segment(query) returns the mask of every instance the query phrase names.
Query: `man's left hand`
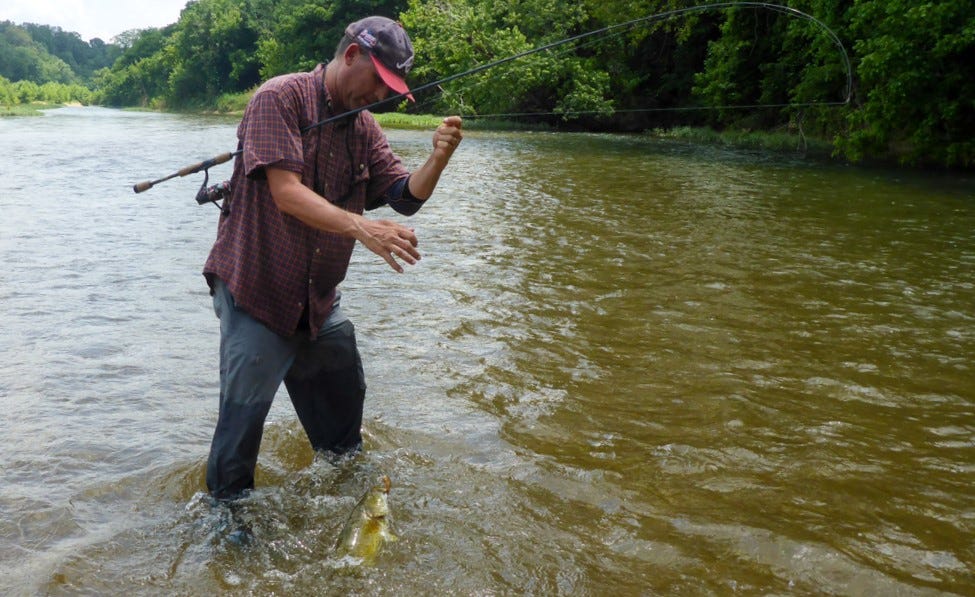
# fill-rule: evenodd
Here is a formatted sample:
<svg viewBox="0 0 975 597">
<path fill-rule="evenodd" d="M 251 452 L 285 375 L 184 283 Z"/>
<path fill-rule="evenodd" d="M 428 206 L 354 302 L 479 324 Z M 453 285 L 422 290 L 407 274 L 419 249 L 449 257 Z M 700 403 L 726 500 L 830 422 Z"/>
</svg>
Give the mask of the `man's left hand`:
<svg viewBox="0 0 975 597">
<path fill-rule="evenodd" d="M 436 130 L 433 137 L 433 141 L 434 157 L 443 158 L 444 162 L 448 161 L 463 138 L 462 129 L 462 119 L 458 116 L 451 116 L 444 119 L 442 123 Z"/>
</svg>

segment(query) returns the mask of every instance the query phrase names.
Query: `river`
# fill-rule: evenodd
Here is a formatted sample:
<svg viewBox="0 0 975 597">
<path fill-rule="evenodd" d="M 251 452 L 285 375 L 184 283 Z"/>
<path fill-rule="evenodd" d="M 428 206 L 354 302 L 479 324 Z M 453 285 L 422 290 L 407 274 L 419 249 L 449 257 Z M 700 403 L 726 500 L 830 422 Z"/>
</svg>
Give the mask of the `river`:
<svg viewBox="0 0 975 597">
<path fill-rule="evenodd" d="M 36 118 L 0 118 L 0 563 L 0 594 L 277 595 L 602 595 L 741 594 L 932 595 L 975 593 L 975 183 L 970 176 L 929 175 L 819 163 L 794 157 L 613 135 L 469 132 L 429 205 L 412 218 L 423 259 L 400 276 L 360 246 L 343 287 L 343 306 L 356 324 L 369 386 L 364 425 L 366 452 L 337 466 L 313 457 L 283 389 L 269 415 L 254 493 L 239 505 L 255 536 L 251 545 L 228 541 L 224 514 L 206 501 L 203 474 L 216 413 L 218 327 L 200 270 L 214 237 L 218 210 L 193 200 L 202 175 L 176 178 L 137 196 L 130 186 L 236 147 L 234 120 L 89 108 L 63 108 Z M 395 541 L 371 567 L 335 555 L 334 542 L 357 498 L 382 472 L 390 476 Z M 389 130 L 390 143 L 411 167 L 422 163 L 431 141 L 429 132 Z M 230 164 L 212 169 L 215 181 L 229 176 Z"/>
</svg>

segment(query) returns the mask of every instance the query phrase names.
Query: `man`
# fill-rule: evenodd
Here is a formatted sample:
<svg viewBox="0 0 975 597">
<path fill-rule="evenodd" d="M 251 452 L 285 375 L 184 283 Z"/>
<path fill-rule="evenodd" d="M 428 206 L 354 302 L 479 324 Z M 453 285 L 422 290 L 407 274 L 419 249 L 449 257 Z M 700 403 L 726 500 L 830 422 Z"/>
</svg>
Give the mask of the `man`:
<svg viewBox="0 0 975 597">
<path fill-rule="evenodd" d="M 460 117 L 447 117 L 433 135 L 433 150 L 424 165 L 410 174 L 391 151 L 381 129 L 367 110 L 316 128 L 315 123 L 384 100 L 393 92 L 411 97 L 405 79 L 413 63 L 412 43 L 401 25 L 383 17 L 369 17 L 349 25 L 332 61 L 309 72 L 286 75 L 269 80 L 254 94 L 237 129 L 241 154 L 235 162 L 230 196 L 220 220 L 216 240 L 204 269 L 220 324 L 220 407 L 207 467 L 207 487 L 217 500 L 234 500 L 252 489 L 264 422 L 277 389 L 283 380 L 296 412 L 314 450 L 335 456 L 354 452 L 361 447 L 360 427 L 366 386 L 352 323 L 342 314 L 337 286 L 344 278 L 356 240 L 400 272 L 420 258 L 414 231 L 392 221 L 363 218 L 362 212 L 386 204 L 407 215 L 415 213 L 432 192 L 462 136 Z"/>
</svg>

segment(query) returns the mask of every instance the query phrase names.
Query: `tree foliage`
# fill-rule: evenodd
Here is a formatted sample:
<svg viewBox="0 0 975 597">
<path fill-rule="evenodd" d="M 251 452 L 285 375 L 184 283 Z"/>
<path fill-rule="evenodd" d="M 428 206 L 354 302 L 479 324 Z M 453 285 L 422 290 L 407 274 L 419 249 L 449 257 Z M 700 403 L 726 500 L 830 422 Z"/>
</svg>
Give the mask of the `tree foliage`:
<svg viewBox="0 0 975 597">
<path fill-rule="evenodd" d="M 259 83 L 259 66 L 255 57 L 258 35 L 255 23 L 250 14 L 246 0 L 200 0 L 188 3 L 165 49 L 171 52 L 172 58 L 167 95 L 171 104 L 178 106 L 201 102 L 211 102 L 223 93 L 245 89 Z"/>
<path fill-rule="evenodd" d="M 50 81 L 68 84 L 76 82 L 80 79 L 63 60 L 49 53 L 42 44 L 35 41 L 27 30 L 6 21 L 0 23 L 0 75 L 12 81 L 28 80 L 38 84 Z"/>
<path fill-rule="evenodd" d="M 98 102 L 110 106 L 150 106 L 162 101 L 169 91 L 169 80 L 175 59 L 173 52 L 169 49 L 168 40 L 176 26 L 173 25 L 163 29 L 152 28 L 123 34 L 127 47 L 111 68 L 106 68 L 96 72 L 94 78 L 94 85 Z"/>
<path fill-rule="evenodd" d="M 782 13 L 751 7 L 730 9 L 717 37 L 709 42 L 703 69 L 695 75 L 694 95 L 703 105 L 723 107 L 712 111 L 712 122 L 725 126 L 732 123 L 751 128 L 769 128 L 797 113 L 796 109 L 740 111 L 734 107 L 743 105 L 792 104 L 840 102 L 846 99 L 847 82 L 842 53 L 829 35 L 818 24 Z M 796 7 L 811 15 L 821 14 L 820 20 L 833 31 L 840 30 L 849 0 L 813 0 Z M 801 115 L 811 129 L 823 134 L 829 127 L 827 122 L 836 109 L 820 110 L 804 107 Z"/>
<path fill-rule="evenodd" d="M 958 1 L 886 0 L 882 2 L 856 2 L 850 12 L 849 31 L 858 60 L 857 71 L 859 82 L 856 109 L 849 114 L 850 133 L 837 139 L 845 154 L 855 159 L 892 153 L 905 163 L 927 162 L 955 166 L 975 166 L 975 81 L 972 76 L 972 66 L 975 62 L 975 3 Z"/>
<path fill-rule="evenodd" d="M 111 65 L 121 52 L 121 48 L 97 38 L 84 42 L 78 33 L 64 31 L 58 27 L 28 23 L 17 25 L 9 21 L 1 21 L 0 26 L 0 75 L 12 81 L 28 80 L 40 84 L 51 82 L 70 84 L 90 81 L 95 71 Z"/>
<path fill-rule="evenodd" d="M 975 4 L 970 0 L 790 0 L 788 5 L 816 17 L 842 41 L 852 65 L 852 98 L 848 104 L 828 107 L 803 105 L 846 100 L 848 81 L 842 52 L 821 26 L 782 12 L 753 6 L 690 12 L 629 27 L 614 27 L 630 20 L 688 7 L 686 0 L 450 0 L 190 0 L 177 23 L 165 28 L 125 32 L 108 45 L 44 26 L 0 24 L 0 73 L 10 81 L 90 82 L 97 101 L 105 104 L 186 107 L 213 105 L 222 94 L 243 93 L 261 81 L 286 72 L 309 69 L 331 57 L 347 23 L 372 13 L 399 18 L 411 33 L 418 56 L 411 83 L 421 85 L 548 44 L 611 26 L 611 31 L 565 44 L 442 85 L 442 93 L 428 93 L 407 109 L 481 115 L 524 113 L 525 118 L 585 129 L 630 130 L 705 123 L 717 128 L 775 129 L 786 126 L 833 140 L 838 152 L 849 159 L 894 158 L 908 164 L 975 167 L 975 83 L 969 73 L 975 60 Z"/>
<path fill-rule="evenodd" d="M 515 0 L 507 2 L 472 0 L 460 0 L 443 5 L 411 0 L 409 9 L 402 17 L 408 29 L 416 32 L 416 52 L 425 59 L 414 69 L 414 77 L 420 81 L 435 80 L 572 36 L 583 31 L 587 16 L 581 5 L 564 4 L 554 0 Z M 609 114 L 612 110 L 608 73 L 591 53 L 564 52 L 555 47 L 551 52 L 537 53 L 466 78 L 444 89 L 442 108 L 469 114 L 494 113 L 548 112 L 563 116 L 579 112 Z"/>
<path fill-rule="evenodd" d="M 255 12 L 262 15 L 260 37 L 258 44 L 258 59 L 261 64 L 260 73 L 263 79 L 290 72 L 311 70 L 319 63 L 331 58 L 347 24 L 366 16 L 373 14 L 396 18 L 406 6 L 405 0 L 378 0 L 369 2 L 362 0 L 335 0 L 327 3 L 304 0 L 255 0 L 261 4 L 254 6 Z"/>
<path fill-rule="evenodd" d="M 43 46 L 48 53 L 64 61 L 82 81 L 90 80 L 94 72 L 100 69 L 111 65 L 121 52 L 121 48 L 113 44 L 108 44 L 99 38 L 94 38 L 85 42 L 78 33 L 65 31 L 58 27 L 26 23 L 21 26 L 28 32 L 33 40 Z"/>
<path fill-rule="evenodd" d="M 86 104 L 91 101 L 91 91 L 85 86 L 78 84 L 64 84 L 50 81 L 41 85 L 29 80 L 22 80 L 13 82 L 0 75 L 0 105 L 8 108 L 15 105 L 36 102 L 41 102 L 55 104 L 79 103 Z"/>
</svg>

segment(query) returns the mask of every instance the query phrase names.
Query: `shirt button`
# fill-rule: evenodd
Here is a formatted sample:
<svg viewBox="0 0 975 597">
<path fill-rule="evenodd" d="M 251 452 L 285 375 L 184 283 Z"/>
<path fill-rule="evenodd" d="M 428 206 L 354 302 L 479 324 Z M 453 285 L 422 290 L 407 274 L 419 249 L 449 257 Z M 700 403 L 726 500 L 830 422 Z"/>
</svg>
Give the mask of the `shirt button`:
<svg viewBox="0 0 975 597">
<path fill-rule="evenodd" d="M 359 164 L 359 168 L 360 170 L 364 169 L 364 164 Z"/>
<path fill-rule="evenodd" d="M 299 308 L 303 308 L 303 304 L 302 302 L 298 302 L 297 305 Z"/>
<path fill-rule="evenodd" d="M 310 285 L 313 284 L 313 279 L 309 279 L 308 282 Z"/>
<path fill-rule="evenodd" d="M 316 248 L 315 251 L 316 254 L 320 254 L 321 253 L 320 248 Z"/>
</svg>

